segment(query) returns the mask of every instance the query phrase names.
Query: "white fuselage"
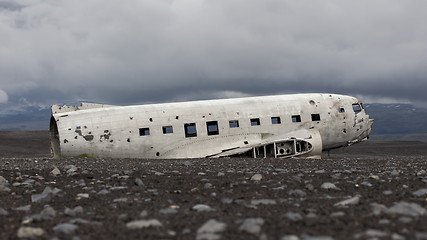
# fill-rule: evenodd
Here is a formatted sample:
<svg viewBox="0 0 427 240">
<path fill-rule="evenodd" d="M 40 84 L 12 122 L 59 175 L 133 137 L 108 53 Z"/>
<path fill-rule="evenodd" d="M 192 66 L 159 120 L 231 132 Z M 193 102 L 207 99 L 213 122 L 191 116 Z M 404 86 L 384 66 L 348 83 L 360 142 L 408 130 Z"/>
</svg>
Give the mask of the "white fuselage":
<svg viewBox="0 0 427 240">
<path fill-rule="evenodd" d="M 299 138 L 298 133 L 293 137 L 292 133 L 301 130 L 308 130 L 320 133 L 321 143 L 320 149 L 325 150 L 349 145 L 367 138 L 371 130 L 372 121 L 366 113 L 358 100 L 354 97 L 334 94 L 294 94 L 284 95 L 214 100 L 129 106 L 101 106 L 95 105 L 87 109 L 71 111 L 62 109 L 56 105 L 52 107 L 53 113 L 51 121 L 51 135 L 52 151 L 55 156 L 71 156 L 86 155 L 96 157 L 121 158 L 196 158 L 212 156 L 230 149 L 246 147 L 283 136 Z"/>
</svg>

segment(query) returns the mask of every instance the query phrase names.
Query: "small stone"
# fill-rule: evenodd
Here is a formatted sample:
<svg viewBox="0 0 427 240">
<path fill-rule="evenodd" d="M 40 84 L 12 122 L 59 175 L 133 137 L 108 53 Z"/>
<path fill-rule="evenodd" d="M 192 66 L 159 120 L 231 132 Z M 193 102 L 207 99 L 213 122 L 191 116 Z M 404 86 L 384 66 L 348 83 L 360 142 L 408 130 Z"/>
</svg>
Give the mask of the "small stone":
<svg viewBox="0 0 427 240">
<path fill-rule="evenodd" d="M 76 215 L 76 213 L 71 209 L 67 207 L 66 209 L 65 207 L 64 214 L 68 216 L 75 217 Z"/>
<path fill-rule="evenodd" d="M 58 190 L 53 191 L 50 187 L 46 187 L 41 194 L 34 194 L 31 196 L 32 202 L 50 202 L 53 195 L 54 196 L 57 192 L 61 191 L 60 190 L 56 188 Z"/>
<path fill-rule="evenodd" d="M 350 205 L 355 205 L 359 204 L 360 200 L 360 197 L 359 196 L 355 196 L 355 197 L 345 200 L 342 201 L 335 204 L 333 205 L 336 207 L 340 207 Z"/>
<path fill-rule="evenodd" d="M 264 224 L 264 220 L 261 218 L 248 218 L 244 220 L 242 224 L 239 228 L 239 230 L 248 232 L 248 233 L 257 235 L 259 234 L 261 230 L 261 226 Z"/>
<path fill-rule="evenodd" d="M 42 228 L 28 227 L 21 227 L 18 229 L 17 236 L 19 238 L 37 238 L 42 236 L 46 233 L 45 232 Z"/>
<path fill-rule="evenodd" d="M 306 197 L 307 194 L 303 191 L 299 189 L 295 189 L 297 190 L 292 190 L 288 191 L 288 194 L 292 196 L 302 198 Z"/>
<path fill-rule="evenodd" d="M 285 217 L 292 221 L 299 221 L 303 219 L 303 218 L 299 213 L 291 212 L 286 212 L 288 213 L 284 214 Z"/>
<path fill-rule="evenodd" d="M 158 212 L 160 212 L 160 214 L 166 214 L 164 215 L 170 214 L 174 214 L 178 213 L 177 209 L 173 208 L 164 208 L 166 209 L 162 209 Z"/>
<path fill-rule="evenodd" d="M 392 240 L 405 240 L 405 237 L 400 235 L 396 233 L 393 233 L 391 237 Z"/>
<path fill-rule="evenodd" d="M 12 209 L 18 211 L 22 211 L 26 212 L 30 211 L 31 207 L 31 205 L 24 205 L 26 206 L 16 207 L 18 208 L 14 208 Z"/>
<path fill-rule="evenodd" d="M 406 224 L 412 222 L 413 219 L 409 217 L 402 216 L 397 219 L 398 222 Z"/>
<path fill-rule="evenodd" d="M 405 202 L 400 202 L 395 204 L 391 207 L 386 210 L 386 213 L 391 214 L 398 214 L 415 217 L 424 215 L 426 213 L 426 209 L 415 203 L 411 203 Z"/>
<path fill-rule="evenodd" d="M 215 211 L 215 209 L 213 209 L 209 206 L 204 204 L 198 204 L 194 206 L 193 205 L 192 210 L 194 210 L 198 212 L 204 212 L 211 211 Z"/>
<path fill-rule="evenodd" d="M 126 224 L 126 227 L 129 229 L 140 229 L 152 227 L 162 227 L 162 224 L 156 219 L 151 219 L 149 220 L 138 220 L 132 221 Z"/>
<path fill-rule="evenodd" d="M 375 180 L 379 180 L 379 176 L 377 175 L 371 175 L 368 177 Z"/>
<path fill-rule="evenodd" d="M 82 206 L 75 206 L 77 207 L 73 208 L 73 211 L 77 214 L 81 214 L 85 211 L 84 210 Z"/>
<path fill-rule="evenodd" d="M 109 193 L 111 192 L 105 189 L 102 190 L 101 190 L 96 194 L 99 195 L 104 195 Z"/>
<path fill-rule="evenodd" d="M 227 227 L 228 226 L 224 223 L 217 221 L 213 219 L 210 219 L 197 230 L 197 235 L 196 239 L 219 239 L 220 237 L 217 233 L 225 231 L 225 230 Z"/>
<path fill-rule="evenodd" d="M 9 212 L 5 210 L 5 209 L 0 207 L 0 216 L 5 216 L 9 215 Z"/>
<path fill-rule="evenodd" d="M 80 193 L 78 194 L 77 195 L 77 199 L 88 198 L 89 198 L 89 194 L 87 193 Z"/>
<path fill-rule="evenodd" d="M 124 169 L 123 174 L 129 176 L 133 176 L 134 172 L 135 171 L 129 170 L 125 170 Z"/>
<path fill-rule="evenodd" d="M 384 224 L 390 224 L 390 220 L 388 219 L 380 219 L 378 223 L 384 225 L 382 224 L 386 225 Z"/>
<path fill-rule="evenodd" d="M 345 216 L 345 213 L 341 211 L 337 212 L 334 212 L 329 215 L 332 217 L 341 217 Z"/>
<path fill-rule="evenodd" d="M 391 195 L 394 193 L 390 190 L 385 190 L 384 192 L 383 190 L 383 195 Z"/>
<path fill-rule="evenodd" d="M 139 178 L 136 178 L 134 182 L 135 185 L 138 186 L 143 186 L 144 185 L 143 181 Z"/>
<path fill-rule="evenodd" d="M 68 173 L 68 174 L 76 172 L 78 168 L 76 166 L 72 165 L 68 165 L 66 166 L 65 167 L 66 173 Z"/>
<path fill-rule="evenodd" d="M 74 233 L 78 228 L 78 226 L 74 224 L 68 223 L 61 223 L 63 224 L 59 224 L 54 227 L 53 230 L 56 234 L 67 234 Z"/>
<path fill-rule="evenodd" d="M 425 188 L 421 189 L 420 189 L 412 193 L 413 195 L 419 197 L 424 195 L 427 194 L 427 189 Z"/>
<path fill-rule="evenodd" d="M 50 173 L 50 175 L 55 176 L 59 176 L 61 174 L 60 170 L 56 167 L 54 167 L 54 168 Z"/>
<path fill-rule="evenodd" d="M 300 240 L 300 238 L 298 236 L 294 235 L 287 235 L 283 236 L 280 240 Z"/>
<path fill-rule="evenodd" d="M 314 187 L 311 183 L 308 184 L 304 187 L 309 191 L 311 192 L 314 191 L 315 188 Z"/>
<path fill-rule="evenodd" d="M 387 209 L 385 205 L 374 203 L 372 203 L 368 204 L 370 205 L 373 215 L 377 216 L 381 214 L 381 213 L 386 211 Z"/>
<path fill-rule="evenodd" d="M 334 184 L 329 182 L 326 182 L 322 184 L 321 187 L 322 189 L 331 190 L 342 190 L 339 188 Z"/>
<path fill-rule="evenodd" d="M 50 218 L 54 218 L 56 216 L 56 212 L 51 206 L 47 206 L 41 211 L 40 215 Z"/>
<path fill-rule="evenodd" d="M 7 180 L 2 176 L 0 176 L 0 185 L 9 185 L 8 180 Z"/>
<path fill-rule="evenodd" d="M 143 210 L 140 214 L 139 216 L 142 218 L 144 218 L 148 216 L 148 212 L 145 210 Z"/>
<path fill-rule="evenodd" d="M 253 181 L 261 181 L 263 177 L 262 176 L 261 174 L 256 174 L 252 176 L 251 179 Z"/>
<path fill-rule="evenodd" d="M 0 192 L 9 192 L 12 190 L 10 188 L 4 185 L 0 185 Z"/>
<path fill-rule="evenodd" d="M 114 202 L 126 202 L 129 200 L 126 198 L 117 198 L 112 201 Z"/>
<path fill-rule="evenodd" d="M 273 205 L 277 204 L 276 200 L 272 199 L 259 199 L 255 200 L 251 200 L 251 205 L 261 205 L 259 204 L 268 205 Z"/>
<path fill-rule="evenodd" d="M 360 184 L 368 187 L 372 187 L 373 185 L 370 183 L 366 181 L 364 181 Z"/>
</svg>

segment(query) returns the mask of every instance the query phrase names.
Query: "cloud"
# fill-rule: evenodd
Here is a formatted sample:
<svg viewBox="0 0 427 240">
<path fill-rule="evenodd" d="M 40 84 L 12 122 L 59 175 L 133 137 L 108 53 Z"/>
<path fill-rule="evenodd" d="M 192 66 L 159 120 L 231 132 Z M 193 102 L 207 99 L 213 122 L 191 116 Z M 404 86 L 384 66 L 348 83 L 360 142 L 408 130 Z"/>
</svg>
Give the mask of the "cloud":
<svg viewBox="0 0 427 240">
<path fill-rule="evenodd" d="M 59 0 L 54 2 L 45 0 L 27 1 L 0 1 L 0 86 L 9 93 L 10 100 L 24 97 L 29 100 L 50 104 L 81 99 L 112 104 L 125 104 L 220 97 L 233 93 L 248 95 L 261 95 L 297 92 L 332 92 L 366 96 L 370 99 L 406 99 L 413 102 L 427 102 L 425 91 L 427 87 L 427 54 L 427 31 L 425 27 L 427 2 L 411 0 L 344 1 L 330 0 L 316 2 L 305 0 L 296 1 L 286 0 L 257 1 L 227 0 L 210 1 L 196 0 L 129 1 L 125 2 L 91 0 L 83 2 Z"/>
<path fill-rule="evenodd" d="M 0 103 L 7 103 L 8 101 L 8 96 L 6 92 L 0 89 Z"/>
</svg>

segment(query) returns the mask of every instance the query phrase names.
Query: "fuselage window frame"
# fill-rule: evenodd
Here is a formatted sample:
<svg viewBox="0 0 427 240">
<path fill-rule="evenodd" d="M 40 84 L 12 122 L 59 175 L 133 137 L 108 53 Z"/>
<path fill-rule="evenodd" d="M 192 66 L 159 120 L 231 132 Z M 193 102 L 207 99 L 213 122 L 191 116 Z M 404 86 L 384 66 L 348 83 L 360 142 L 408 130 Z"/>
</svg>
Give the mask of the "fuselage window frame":
<svg viewBox="0 0 427 240">
<path fill-rule="evenodd" d="M 301 116 L 299 115 L 292 115 L 291 118 L 293 123 L 301 122 Z"/>
<path fill-rule="evenodd" d="M 238 128 L 239 126 L 239 120 L 230 120 L 229 123 L 229 127 L 232 128 Z"/>
<path fill-rule="evenodd" d="M 173 132 L 173 127 L 171 126 L 163 126 L 162 128 L 163 134 L 172 134 Z"/>
<path fill-rule="evenodd" d="M 219 130 L 218 121 L 208 121 L 207 123 L 206 121 L 207 132 L 208 136 L 215 135 L 219 135 Z"/>
<path fill-rule="evenodd" d="M 149 136 L 150 134 L 150 129 L 148 128 L 139 128 L 139 135 L 142 136 Z"/>
<path fill-rule="evenodd" d="M 197 130 L 196 123 L 185 123 L 184 126 L 185 136 L 186 138 L 193 137 L 197 137 Z"/>
<path fill-rule="evenodd" d="M 271 117 L 271 123 L 274 124 L 281 124 L 281 118 L 279 117 Z"/>
<path fill-rule="evenodd" d="M 311 114 L 311 117 L 312 121 L 320 121 L 321 120 L 320 115 L 321 114 Z"/>
<path fill-rule="evenodd" d="M 356 103 L 352 104 L 352 107 L 355 114 L 357 114 L 361 112 L 362 110 L 362 108 L 360 104 L 359 103 Z"/>
<path fill-rule="evenodd" d="M 250 119 L 250 122 L 251 126 L 257 126 L 261 125 L 260 120 L 259 118 L 254 118 Z"/>
</svg>

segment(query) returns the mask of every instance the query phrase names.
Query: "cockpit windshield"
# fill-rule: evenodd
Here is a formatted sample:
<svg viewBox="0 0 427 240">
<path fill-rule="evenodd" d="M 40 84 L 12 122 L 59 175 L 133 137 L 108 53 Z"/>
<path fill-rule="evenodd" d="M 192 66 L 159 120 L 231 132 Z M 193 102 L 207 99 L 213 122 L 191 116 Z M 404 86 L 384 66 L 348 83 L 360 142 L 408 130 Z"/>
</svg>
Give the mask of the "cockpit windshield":
<svg viewBox="0 0 427 240">
<path fill-rule="evenodd" d="M 361 104 L 357 103 L 353 103 L 355 104 L 352 104 L 353 110 L 356 114 L 360 113 L 362 111 L 362 107 Z"/>
</svg>

